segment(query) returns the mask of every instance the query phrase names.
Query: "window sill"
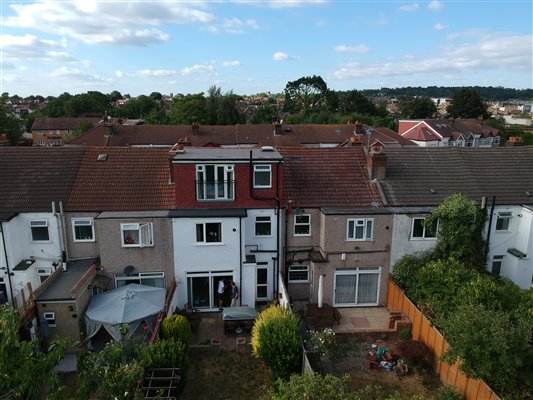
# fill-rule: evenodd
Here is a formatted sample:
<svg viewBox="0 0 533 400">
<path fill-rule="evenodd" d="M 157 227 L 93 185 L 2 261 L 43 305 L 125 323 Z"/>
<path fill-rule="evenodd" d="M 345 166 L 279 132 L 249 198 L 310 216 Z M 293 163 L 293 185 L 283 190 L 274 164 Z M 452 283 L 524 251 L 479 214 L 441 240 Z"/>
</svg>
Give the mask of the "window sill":
<svg viewBox="0 0 533 400">
<path fill-rule="evenodd" d="M 74 243 L 94 243 L 95 241 L 95 239 L 89 239 L 85 240 L 73 240 Z"/>
<path fill-rule="evenodd" d="M 436 238 L 422 238 L 416 237 L 414 238 L 412 237 L 408 240 L 413 241 L 435 241 L 438 239 Z"/>
<path fill-rule="evenodd" d="M 226 244 L 223 242 L 197 242 L 193 245 L 200 247 L 209 246 L 223 246 Z"/>
<path fill-rule="evenodd" d="M 367 241 L 365 242 L 370 242 L 374 240 L 373 238 L 367 239 L 355 239 L 347 238 L 346 241 L 351 242 L 362 242 Z"/>
<path fill-rule="evenodd" d="M 308 237 L 312 236 L 312 234 L 293 234 L 293 237 Z"/>
</svg>

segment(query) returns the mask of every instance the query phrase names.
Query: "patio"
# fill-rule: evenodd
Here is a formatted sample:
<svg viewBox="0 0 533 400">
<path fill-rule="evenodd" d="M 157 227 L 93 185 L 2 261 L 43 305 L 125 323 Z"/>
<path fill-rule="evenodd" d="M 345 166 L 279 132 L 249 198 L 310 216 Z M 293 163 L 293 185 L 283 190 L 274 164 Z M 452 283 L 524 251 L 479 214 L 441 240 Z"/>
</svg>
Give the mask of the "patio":
<svg viewBox="0 0 533 400">
<path fill-rule="evenodd" d="M 224 323 L 219 312 L 212 312 L 210 313 L 198 313 L 200 321 L 192 336 L 192 340 L 191 344 L 194 346 L 214 346 L 224 350 L 234 350 L 243 351 L 248 350 L 250 341 L 251 333 L 247 330 L 239 334 L 231 332 L 225 334 L 224 327 Z M 385 307 L 366 307 L 354 308 L 334 308 L 340 315 L 340 321 L 331 325 L 334 332 L 339 334 L 360 333 L 382 333 L 396 331 L 389 328 L 391 314 Z M 303 303 L 293 305 L 293 312 L 305 319 L 305 311 L 307 304 Z M 309 329 L 316 329 L 321 327 L 316 327 L 306 321 Z"/>
</svg>

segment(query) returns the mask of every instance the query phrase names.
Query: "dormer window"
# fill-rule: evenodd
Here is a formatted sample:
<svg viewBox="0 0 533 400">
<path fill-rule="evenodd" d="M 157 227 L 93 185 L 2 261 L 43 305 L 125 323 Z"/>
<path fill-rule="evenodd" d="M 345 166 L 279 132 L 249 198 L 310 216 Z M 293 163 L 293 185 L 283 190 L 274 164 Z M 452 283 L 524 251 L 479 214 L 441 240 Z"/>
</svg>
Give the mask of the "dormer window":
<svg viewBox="0 0 533 400">
<path fill-rule="evenodd" d="M 254 165 L 254 188 L 260 188 L 258 189 L 267 188 L 272 188 L 272 176 L 271 165 Z"/>
<path fill-rule="evenodd" d="M 509 229 L 510 221 L 512 217 L 512 213 L 510 212 L 500 212 L 497 214 L 496 227 L 496 231 L 509 231 Z"/>
<path fill-rule="evenodd" d="M 228 200 L 234 200 L 234 169 L 233 165 L 196 165 L 196 172 L 197 200 L 205 201 Z"/>
</svg>

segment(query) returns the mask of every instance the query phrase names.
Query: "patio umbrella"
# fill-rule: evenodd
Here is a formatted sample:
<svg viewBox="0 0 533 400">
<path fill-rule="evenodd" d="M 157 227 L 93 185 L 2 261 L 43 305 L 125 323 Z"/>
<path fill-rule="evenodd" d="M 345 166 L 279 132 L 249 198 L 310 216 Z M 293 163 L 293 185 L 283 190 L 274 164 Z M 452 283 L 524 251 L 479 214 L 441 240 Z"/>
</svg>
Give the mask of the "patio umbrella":
<svg viewBox="0 0 533 400">
<path fill-rule="evenodd" d="M 323 277 L 322 273 L 319 277 L 318 290 L 318 307 L 321 308 L 322 308 L 323 302 Z"/>
<path fill-rule="evenodd" d="M 95 334 L 102 325 L 116 340 L 120 340 L 119 326 L 123 324 L 131 325 L 129 334 L 133 334 L 138 325 L 143 321 L 151 328 L 152 321 L 165 306 L 165 301 L 166 289 L 136 284 L 129 284 L 94 296 L 91 300 L 85 315 L 87 330 L 87 335 L 89 338 Z"/>
</svg>

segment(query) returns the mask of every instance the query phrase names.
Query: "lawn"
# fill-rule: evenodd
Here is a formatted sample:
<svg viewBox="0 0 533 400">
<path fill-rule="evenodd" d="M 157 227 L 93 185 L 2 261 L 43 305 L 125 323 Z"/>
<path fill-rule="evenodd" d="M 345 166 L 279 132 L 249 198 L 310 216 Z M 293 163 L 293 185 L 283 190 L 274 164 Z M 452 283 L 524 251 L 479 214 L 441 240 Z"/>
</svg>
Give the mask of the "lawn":
<svg viewBox="0 0 533 400">
<path fill-rule="evenodd" d="M 213 346 L 202 348 L 191 348 L 189 354 L 189 363 L 185 388 L 180 398 L 186 400 L 226 400 L 258 399 L 272 384 L 270 372 L 265 366 L 248 351 L 228 351 Z"/>
<path fill-rule="evenodd" d="M 210 346 L 203 348 L 191 348 L 186 386 L 180 399 L 191 400 L 257 399 L 262 395 L 272 386 L 269 370 L 248 351 L 241 352 L 233 351 L 226 351 L 216 347 Z M 394 373 L 383 370 L 377 371 L 369 371 L 366 353 L 372 342 L 373 338 L 357 336 L 338 336 L 334 347 L 327 357 L 321 357 L 321 372 L 341 376 L 348 373 L 351 377 L 350 388 L 357 391 L 368 386 L 379 386 L 383 394 L 388 395 L 398 391 L 405 400 L 416 394 L 429 398 L 437 398 L 437 393 L 441 386 L 437 379 L 430 374 L 413 373 L 399 378 Z M 385 345 L 393 350 L 396 340 L 384 340 Z"/>
</svg>

